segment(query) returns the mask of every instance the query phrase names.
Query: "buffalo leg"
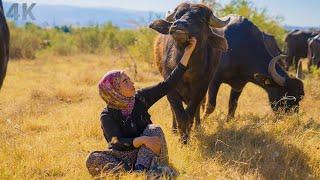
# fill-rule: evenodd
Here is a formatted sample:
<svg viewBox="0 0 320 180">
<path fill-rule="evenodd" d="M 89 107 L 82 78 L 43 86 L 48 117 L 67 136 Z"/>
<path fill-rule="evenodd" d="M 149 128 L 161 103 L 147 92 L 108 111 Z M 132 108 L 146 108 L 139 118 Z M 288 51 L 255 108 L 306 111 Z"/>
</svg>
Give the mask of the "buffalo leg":
<svg viewBox="0 0 320 180">
<path fill-rule="evenodd" d="M 231 89 L 229 103 L 228 118 L 229 119 L 230 119 L 234 118 L 235 112 L 238 104 L 238 100 L 242 92 L 242 90 L 238 91 L 236 91 L 233 89 Z"/>
<path fill-rule="evenodd" d="M 202 110 L 204 110 L 205 106 L 206 98 L 204 95 L 204 97 L 199 105 L 199 106 L 196 112 L 195 117 L 195 124 L 196 128 L 200 127 L 201 121 L 200 123 L 201 119 L 200 117 L 201 111 Z"/>
<path fill-rule="evenodd" d="M 198 90 L 198 94 L 191 98 L 191 100 L 189 102 L 187 107 L 186 108 L 186 112 L 190 118 L 191 117 L 193 118 L 187 123 L 189 123 L 187 127 L 188 129 L 187 128 L 188 132 L 190 130 L 193 123 L 193 120 L 195 116 L 197 125 L 195 126 L 200 125 L 200 111 L 201 103 L 203 100 L 205 96 L 208 86 L 203 85 L 199 91 Z M 199 116 L 199 118 L 196 117 Z"/>
<path fill-rule="evenodd" d="M 172 114 L 173 119 L 171 120 L 173 120 L 172 123 L 172 131 L 173 133 L 177 133 L 177 122 L 176 117 L 174 111 L 174 110 L 171 105 L 170 107 Z"/>
<path fill-rule="evenodd" d="M 201 103 L 201 107 L 200 105 L 201 109 L 200 107 L 200 112 L 203 111 L 201 112 L 205 112 L 206 104 L 206 95 Z"/>
<path fill-rule="evenodd" d="M 178 127 L 178 131 L 179 131 L 181 136 L 183 141 L 184 139 L 185 143 L 188 136 L 186 130 L 187 123 L 189 120 L 189 119 L 188 115 L 184 109 L 183 105 L 182 100 L 179 95 L 176 91 L 171 91 L 167 96 L 167 98 L 174 113 L 177 127 Z M 174 121 L 173 124 L 174 126 Z"/>
<path fill-rule="evenodd" d="M 294 66 L 295 70 L 298 70 L 298 66 L 300 58 L 299 56 L 295 56 L 294 59 Z"/>
<path fill-rule="evenodd" d="M 289 54 L 287 58 L 286 59 L 286 68 L 285 66 L 286 71 L 289 71 L 290 65 L 291 67 L 294 57 L 289 51 Z"/>
<path fill-rule="evenodd" d="M 309 74 L 311 71 L 311 67 L 313 64 L 312 65 L 312 60 L 310 59 L 308 59 L 307 67 L 308 69 Z"/>
<path fill-rule="evenodd" d="M 201 104 L 200 104 L 197 109 L 195 115 L 195 126 L 196 128 L 200 127 L 200 114 Z"/>
<path fill-rule="evenodd" d="M 207 101 L 205 112 L 202 119 L 206 119 L 215 109 L 216 105 L 216 100 L 218 91 L 220 87 L 221 83 L 217 81 L 212 81 L 214 82 L 211 82 L 208 90 Z"/>
</svg>

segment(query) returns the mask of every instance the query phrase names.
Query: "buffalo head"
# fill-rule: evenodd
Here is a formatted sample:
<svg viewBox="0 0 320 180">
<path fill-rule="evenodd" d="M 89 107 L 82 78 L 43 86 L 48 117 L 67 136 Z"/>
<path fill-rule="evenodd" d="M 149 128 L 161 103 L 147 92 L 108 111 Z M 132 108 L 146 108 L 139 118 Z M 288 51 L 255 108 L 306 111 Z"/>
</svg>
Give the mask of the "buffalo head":
<svg viewBox="0 0 320 180">
<path fill-rule="evenodd" d="M 212 47 L 226 51 L 228 46 L 225 38 L 221 36 L 214 32 L 211 28 L 219 28 L 223 27 L 229 23 L 230 19 L 224 21 L 216 17 L 213 13 L 207 6 L 200 4 L 183 3 L 178 5 L 172 13 L 168 13 L 164 21 L 164 19 L 155 20 L 149 27 L 157 31 L 162 34 L 171 35 L 175 41 L 177 46 L 184 47 L 191 36 L 196 37 L 197 41 L 198 41 L 197 46 L 203 47 L 203 43 L 208 39 L 212 43 Z"/>
<path fill-rule="evenodd" d="M 304 87 L 303 83 L 299 78 L 286 75 L 286 76 L 279 74 L 276 69 L 276 65 L 277 61 L 283 58 L 287 57 L 283 55 L 278 55 L 280 56 L 275 57 L 270 61 L 268 69 L 269 75 L 270 76 L 266 76 L 261 74 L 255 74 L 255 79 L 263 86 L 267 89 L 272 109 L 276 112 L 282 111 L 285 112 L 299 112 L 299 102 L 303 99 L 304 93 Z"/>
</svg>

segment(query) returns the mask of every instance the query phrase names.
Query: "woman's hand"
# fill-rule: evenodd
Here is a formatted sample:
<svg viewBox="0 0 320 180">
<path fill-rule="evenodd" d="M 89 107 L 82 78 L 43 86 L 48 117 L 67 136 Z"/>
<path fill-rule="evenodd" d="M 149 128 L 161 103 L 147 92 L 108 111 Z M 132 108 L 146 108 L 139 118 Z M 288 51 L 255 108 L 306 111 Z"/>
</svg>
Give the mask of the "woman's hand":
<svg viewBox="0 0 320 180">
<path fill-rule="evenodd" d="M 152 150 L 154 153 L 159 155 L 160 153 L 161 145 L 160 138 L 157 136 L 152 136 L 150 137 L 146 136 L 148 137 L 145 142 L 144 145 Z"/>
<path fill-rule="evenodd" d="M 184 54 L 181 60 L 180 59 L 180 63 L 186 67 L 188 63 L 192 53 L 194 51 L 197 41 L 195 37 L 191 37 L 189 41 L 189 43 L 185 49 Z"/>
<path fill-rule="evenodd" d="M 156 154 L 160 154 L 161 145 L 160 138 L 156 136 L 150 136 L 152 137 L 146 136 L 142 136 L 135 138 L 133 141 L 133 143 L 134 147 L 138 148 L 142 146 L 143 145 L 144 145 L 149 148 Z"/>
<path fill-rule="evenodd" d="M 197 42 L 197 41 L 195 37 L 191 37 L 188 43 L 190 43 L 186 46 L 185 51 L 185 53 L 190 53 L 191 55 L 194 50 Z"/>
</svg>

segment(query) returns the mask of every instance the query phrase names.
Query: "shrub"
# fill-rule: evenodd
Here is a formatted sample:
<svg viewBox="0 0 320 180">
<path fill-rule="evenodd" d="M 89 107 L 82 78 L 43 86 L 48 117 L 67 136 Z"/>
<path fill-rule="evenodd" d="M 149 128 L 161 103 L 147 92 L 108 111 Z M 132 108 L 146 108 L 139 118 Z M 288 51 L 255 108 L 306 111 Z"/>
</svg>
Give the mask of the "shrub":
<svg viewBox="0 0 320 180">
<path fill-rule="evenodd" d="M 156 33 L 152 30 L 145 28 L 141 28 L 135 33 L 136 39 L 132 45 L 128 48 L 131 55 L 135 60 L 139 60 L 152 63 L 153 53 L 153 44 Z"/>
<path fill-rule="evenodd" d="M 54 40 L 54 42 L 52 42 L 52 50 L 55 54 L 65 56 L 74 54 L 77 50 L 76 44 L 74 40 L 71 35 L 66 34 L 62 34 L 64 35 L 59 35 L 57 39 L 56 37 Z"/>
<path fill-rule="evenodd" d="M 94 26 L 96 27 L 87 27 L 81 28 L 76 30 L 74 36 L 76 43 L 78 50 L 85 53 L 96 53 L 100 51 L 103 40 L 102 33 L 101 35 L 100 30 L 98 26 Z"/>
<path fill-rule="evenodd" d="M 9 23 L 10 33 L 10 58 L 16 59 L 21 58 L 34 59 L 36 56 L 37 51 L 41 49 L 41 44 L 43 41 L 43 37 L 46 33 L 42 32 L 41 28 L 31 24 L 27 24 L 23 27 L 21 28 L 12 23 Z"/>
</svg>

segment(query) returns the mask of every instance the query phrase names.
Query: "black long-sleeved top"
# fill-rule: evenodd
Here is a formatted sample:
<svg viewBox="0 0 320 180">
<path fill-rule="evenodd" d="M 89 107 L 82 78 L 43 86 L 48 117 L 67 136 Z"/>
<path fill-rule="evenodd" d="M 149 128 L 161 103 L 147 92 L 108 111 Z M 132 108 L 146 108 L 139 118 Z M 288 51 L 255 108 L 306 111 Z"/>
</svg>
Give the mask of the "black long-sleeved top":
<svg viewBox="0 0 320 180">
<path fill-rule="evenodd" d="M 135 148 L 133 145 L 133 139 L 140 136 L 144 130 L 148 126 L 146 125 L 152 124 L 148 110 L 152 105 L 164 96 L 174 88 L 177 82 L 181 80 L 183 75 L 186 70 L 186 67 L 180 63 L 179 63 L 175 69 L 171 73 L 169 77 L 165 80 L 153 86 L 148 87 L 138 90 L 135 95 L 135 102 L 134 107 L 130 116 L 126 121 L 125 117 L 122 114 L 121 110 L 106 107 L 101 114 L 101 125 L 103 132 L 105 138 L 109 145 L 109 148 L 122 151 L 131 150 Z"/>
</svg>

